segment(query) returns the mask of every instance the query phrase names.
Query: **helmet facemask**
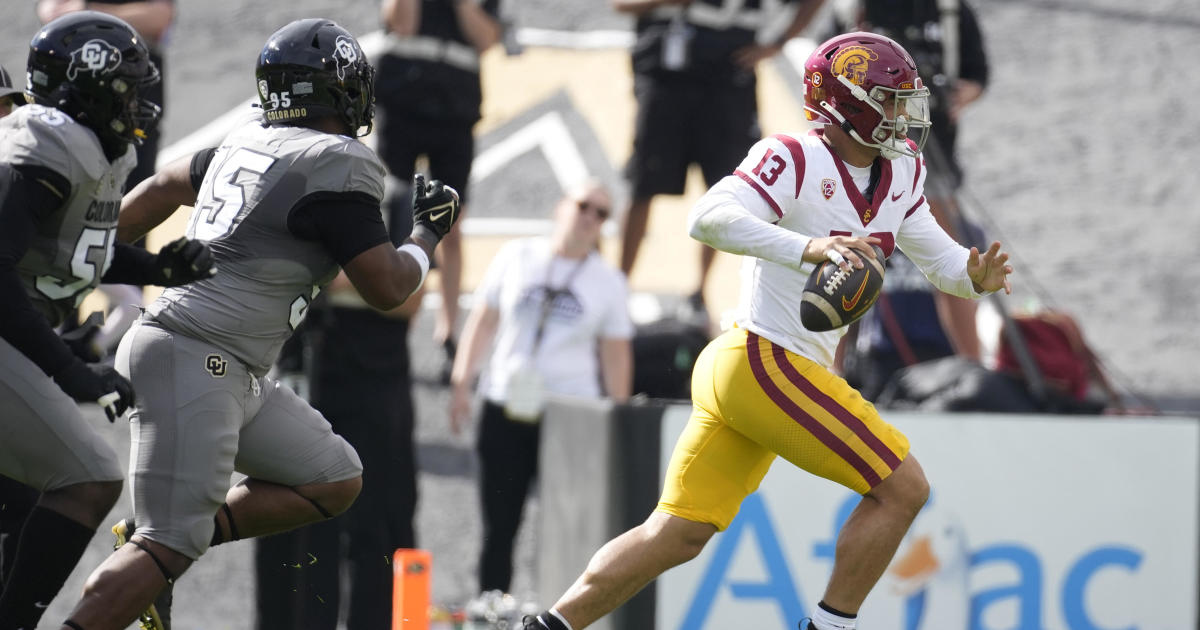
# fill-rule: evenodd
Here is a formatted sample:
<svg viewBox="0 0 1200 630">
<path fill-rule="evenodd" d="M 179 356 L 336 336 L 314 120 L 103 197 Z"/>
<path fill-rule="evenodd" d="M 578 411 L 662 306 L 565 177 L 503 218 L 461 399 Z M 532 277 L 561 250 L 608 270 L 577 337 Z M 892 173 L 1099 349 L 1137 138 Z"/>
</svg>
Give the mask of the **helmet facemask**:
<svg viewBox="0 0 1200 630">
<path fill-rule="evenodd" d="M 853 97 L 873 110 L 879 121 L 871 128 L 842 118 L 838 121 L 856 141 L 866 146 L 877 148 L 885 159 L 892 160 L 902 155 L 916 157 L 923 149 L 929 137 L 932 125 L 928 100 L 931 92 L 917 79 L 913 88 L 896 89 L 878 85 L 872 87 L 869 92 L 840 75 L 835 78 L 847 88 Z M 824 104 L 837 115 L 842 112 L 838 109 Z"/>
</svg>

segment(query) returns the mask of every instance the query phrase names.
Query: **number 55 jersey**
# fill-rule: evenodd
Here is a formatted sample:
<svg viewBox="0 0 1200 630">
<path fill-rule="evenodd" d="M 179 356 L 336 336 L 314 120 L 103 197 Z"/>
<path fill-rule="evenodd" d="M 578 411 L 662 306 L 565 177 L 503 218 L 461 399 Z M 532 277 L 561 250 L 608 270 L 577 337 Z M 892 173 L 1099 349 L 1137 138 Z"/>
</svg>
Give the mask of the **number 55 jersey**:
<svg viewBox="0 0 1200 630">
<path fill-rule="evenodd" d="M 166 290 L 147 310 L 164 327 L 226 349 L 258 376 L 265 374 L 323 286 L 335 276 L 342 261 L 327 244 L 329 234 L 315 234 L 314 224 L 328 225 L 326 216 L 315 222 L 311 213 L 337 211 L 339 204 L 374 206 L 376 215 L 383 192 L 385 169 L 372 150 L 354 138 L 292 126 L 263 126 L 261 110 L 253 107 L 246 119 L 231 132 L 215 152 L 205 172 L 186 235 L 209 243 L 219 271 L 213 278 Z M 379 215 L 379 228 L 365 237 L 373 241 L 356 243 L 349 251 L 353 255 L 388 239 Z"/>
</svg>

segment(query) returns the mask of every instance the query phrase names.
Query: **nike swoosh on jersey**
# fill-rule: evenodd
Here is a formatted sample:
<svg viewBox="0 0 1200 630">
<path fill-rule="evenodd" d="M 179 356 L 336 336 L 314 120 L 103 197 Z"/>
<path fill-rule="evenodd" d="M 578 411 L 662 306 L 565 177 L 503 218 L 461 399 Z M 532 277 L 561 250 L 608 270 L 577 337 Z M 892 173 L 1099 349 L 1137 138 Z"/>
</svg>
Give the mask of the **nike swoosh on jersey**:
<svg viewBox="0 0 1200 630">
<path fill-rule="evenodd" d="M 870 275 L 864 275 L 862 282 L 853 297 L 849 299 L 843 295 L 842 300 L 842 306 L 844 310 L 849 311 L 853 309 L 856 306 L 863 294 Z"/>
<path fill-rule="evenodd" d="M 898 200 L 900 197 L 904 195 L 904 194 L 905 193 L 901 192 L 900 193 L 896 193 L 891 196 L 891 200 L 894 201 Z"/>
</svg>

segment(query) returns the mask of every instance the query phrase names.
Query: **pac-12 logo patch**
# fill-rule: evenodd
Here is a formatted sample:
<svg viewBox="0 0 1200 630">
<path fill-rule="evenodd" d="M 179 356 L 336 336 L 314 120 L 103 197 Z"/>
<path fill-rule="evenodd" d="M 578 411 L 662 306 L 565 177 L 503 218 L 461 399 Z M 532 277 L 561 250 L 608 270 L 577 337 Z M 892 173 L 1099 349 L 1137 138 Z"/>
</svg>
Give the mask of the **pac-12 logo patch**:
<svg viewBox="0 0 1200 630">
<path fill-rule="evenodd" d="M 228 363 L 221 355 L 215 354 L 208 354 L 205 359 L 205 368 L 214 378 L 222 378 L 226 375 Z"/>
<path fill-rule="evenodd" d="M 120 64 L 122 60 L 122 52 L 110 43 L 100 39 L 94 39 L 87 42 L 72 53 L 67 72 L 67 78 L 74 81 L 80 72 L 90 72 L 94 77 L 114 71 Z"/>
<path fill-rule="evenodd" d="M 825 199 L 830 200 L 835 193 L 837 188 L 836 181 L 831 178 L 824 178 L 821 182 L 821 190 Z"/>
</svg>

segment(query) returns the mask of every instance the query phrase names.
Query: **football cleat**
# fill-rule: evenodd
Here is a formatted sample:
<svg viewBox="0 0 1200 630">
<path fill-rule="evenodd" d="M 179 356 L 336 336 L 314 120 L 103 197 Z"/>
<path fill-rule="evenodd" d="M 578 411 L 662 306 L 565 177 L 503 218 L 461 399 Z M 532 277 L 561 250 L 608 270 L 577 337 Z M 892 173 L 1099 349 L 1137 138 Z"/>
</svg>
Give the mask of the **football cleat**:
<svg viewBox="0 0 1200 630">
<path fill-rule="evenodd" d="M 170 630 L 170 608 L 173 596 L 173 583 L 168 583 L 160 593 L 156 599 L 138 618 L 138 622 L 140 630 Z M 126 518 L 114 525 L 111 530 L 115 536 L 114 550 L 119 548 L 129 541 L 135 530 L 135 523 L 133 518 Z"/>
</svg>

